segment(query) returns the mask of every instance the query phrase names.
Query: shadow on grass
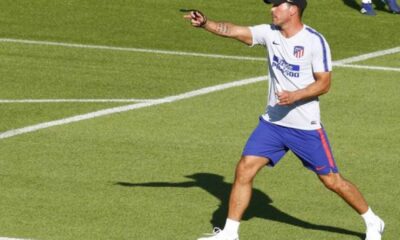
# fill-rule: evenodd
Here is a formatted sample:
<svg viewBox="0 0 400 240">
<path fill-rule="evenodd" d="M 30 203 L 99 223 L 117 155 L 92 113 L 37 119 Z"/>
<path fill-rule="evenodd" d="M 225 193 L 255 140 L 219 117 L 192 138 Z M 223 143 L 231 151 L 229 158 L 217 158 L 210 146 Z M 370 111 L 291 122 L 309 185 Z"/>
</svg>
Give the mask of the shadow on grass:
<svg viewBox="0 0 400 240">
<path fill-rule="evenodd" d="M 203 189 L 216 198 L 221 201 L 218 209 L 214 211 L 211 221 L 212 226 L 216 226 L 223 227 L 227 216 L 229 197 L 232 185 L 232 184 L 225 182 L 223 177 L 219 175 L 210 173 L 197 173 L 186 177 L 193 180 L 189 181 L 176 183 L 166 182 L 133 183 L 121 182 L 117 182 L 116 185 L 127 187 L 154 187 L 158 188 L 162 187 L 177 188 L 184 188 L 197 187 Z M 271 205 L 272 200 L 268 195 L 257 189 L 253 189 L 253 193 L 251 202 L 242 220 L 248 220 L 255 217 L 280 222 L 302 228 L 356 236 L 364 240 L 365 234 L 341 228 L 310 223 L 292 216 Z"/>
</svg>

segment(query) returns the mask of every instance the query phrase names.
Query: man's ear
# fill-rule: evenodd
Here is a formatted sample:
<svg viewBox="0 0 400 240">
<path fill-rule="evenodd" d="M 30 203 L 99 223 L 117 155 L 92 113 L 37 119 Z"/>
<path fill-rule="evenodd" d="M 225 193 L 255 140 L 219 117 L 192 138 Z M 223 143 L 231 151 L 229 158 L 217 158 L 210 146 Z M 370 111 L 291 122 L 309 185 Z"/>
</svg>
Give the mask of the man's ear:
<svg viewBox="0 0 400 240">
<path fill-rule="evenodd" d="M 299 7 L 294 5 L 292 5 L 292 7 L 290 9 L 290 15 L 292 16 L 297 14 L 298 12 L 300 16 L 299 10 L 300 11 Z"/>
</svg>

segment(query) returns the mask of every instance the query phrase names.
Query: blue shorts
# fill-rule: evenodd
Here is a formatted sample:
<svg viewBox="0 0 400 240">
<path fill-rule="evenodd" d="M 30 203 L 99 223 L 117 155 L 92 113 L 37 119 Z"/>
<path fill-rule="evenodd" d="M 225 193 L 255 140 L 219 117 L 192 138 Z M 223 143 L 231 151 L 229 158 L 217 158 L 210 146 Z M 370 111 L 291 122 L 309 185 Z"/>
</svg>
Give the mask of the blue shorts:
<svg viewBox="0 0 400 240">
<path fill-rule="evenodd" d="M 259 124 L 249 138 L 243 151 L 243 156 L 249 155 L 265 157 L 269 159 L 269 165 L 273 167 L 278 163 L 288 150 L 291 150 L 302 162 L 304 166 L 319 175 L 325 175 L 332 172 L 337 173 L 338 171 L 325 130 L 323 128 L 315 130 L 303 130 L 286 127 L 270 123 L 261 118 Z"/>
</svg>

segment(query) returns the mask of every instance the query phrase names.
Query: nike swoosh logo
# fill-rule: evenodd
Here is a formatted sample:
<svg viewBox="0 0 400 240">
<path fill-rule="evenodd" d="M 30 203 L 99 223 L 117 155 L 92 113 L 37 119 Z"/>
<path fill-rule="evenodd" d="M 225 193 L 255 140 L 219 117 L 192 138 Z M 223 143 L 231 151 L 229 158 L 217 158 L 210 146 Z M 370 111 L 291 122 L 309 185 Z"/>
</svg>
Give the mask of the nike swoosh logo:
<svg viewBox="0 0 400 240">
<path fill-rule="evenodd" d="M 280 45 L 280 44 L 274 41 L 273 40 L 273 44 L 276 45 Z"/>
<path fill-rule="evenodd" d="M 319 171 L 325 168 L 327 166 L 323 166 L 319 167 L 316 167 L 316 170 Z"/>
</svg>

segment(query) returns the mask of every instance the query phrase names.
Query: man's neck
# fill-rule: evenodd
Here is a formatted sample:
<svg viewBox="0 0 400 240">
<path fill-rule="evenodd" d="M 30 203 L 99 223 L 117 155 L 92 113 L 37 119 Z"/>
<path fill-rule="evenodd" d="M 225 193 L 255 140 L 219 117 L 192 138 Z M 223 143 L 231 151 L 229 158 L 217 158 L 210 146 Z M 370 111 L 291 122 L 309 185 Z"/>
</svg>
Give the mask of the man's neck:
<svg viewBox="0 0 400 240">
<path fill-rule="evenodd" d="M 280 31 L 282 35 L 286 38 L 288 38 L 292 37 L 302 30 L 304 26 L 304 24 L 300 21 L 294 21 L 296 22 L 291 22 L 287 24 L 286 24 L 280 28 Z"/>
</svg>

